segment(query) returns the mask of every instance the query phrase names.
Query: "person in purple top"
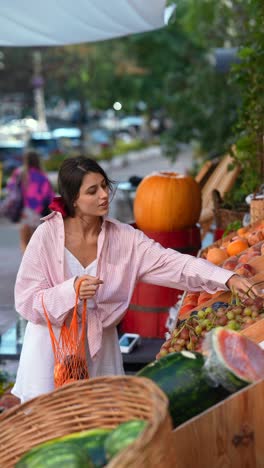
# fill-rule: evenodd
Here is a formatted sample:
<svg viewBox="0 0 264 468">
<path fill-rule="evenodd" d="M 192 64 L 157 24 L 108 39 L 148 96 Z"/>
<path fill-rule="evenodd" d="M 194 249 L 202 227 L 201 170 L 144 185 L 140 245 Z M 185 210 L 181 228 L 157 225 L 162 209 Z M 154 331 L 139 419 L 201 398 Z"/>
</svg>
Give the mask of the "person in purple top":
<svg viewBox="0 0 264 468">
<path fill-rule="evenodd" d="M 51 184 L 47 176 L 41 167 L 41 162 L 38 153 L 34 151 L 29 151 L 24 154 L 22 167 L 15 169 L 7 185 L 7 189 L 12 190 L 12 186 L 14 186 L 18 177 L 21 177 L 22 185 L 23 201 L 24 205 L 20 222 L 20 246 L 23 253 L 34 231 L 40 223 L 40 218 L 49 213 L 48 206 L 55 195 Z"/>
</svg>

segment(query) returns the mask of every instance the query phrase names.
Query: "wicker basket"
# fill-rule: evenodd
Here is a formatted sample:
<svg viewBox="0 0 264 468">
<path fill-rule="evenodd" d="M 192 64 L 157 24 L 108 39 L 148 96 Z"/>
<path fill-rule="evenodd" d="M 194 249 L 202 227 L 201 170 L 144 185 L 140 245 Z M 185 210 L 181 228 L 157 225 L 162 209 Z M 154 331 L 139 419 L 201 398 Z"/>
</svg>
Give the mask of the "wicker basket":
<svg viewBox="0 0 264 468">
<path fill-rule="evenodd" d="M 119 377 L 100 377 L 85 381 L 78 381 L 31 400 L 4 413 L 0 418 L 1 435 L 0 442 L 0 466 L 6 468 L 13 467 L 23 454 L 36 445 L 43 442 L 72 433 L 99 427 L 112 428 L 125 421 L 138 418 L 146 420 L 150 422 L 141 436 L 108 464 L 106 468 L 159 468 L 164 467 L 171 468 L 175 466 L 176 455 L 172 439 L 172 425 L 168 410 L 168 401 L 166 396 L 155 383 L 148 379 L 141 377 L 129 376 Z"/>
<path fill-rule="evenodd" d="M 258 221 L 264 220 L 264 198 L 258 198 L 260 199 L 255 199 L 251 200 L 250 205 L 250 217 L 251 223 L 254 223 Z"/>
<path fill-rule="evenodd" d="M 222 229 L 226 229 L 228 225 L 236 221 L 243 221 L 244 216 L 248 213 L 245 211 L 241 211 L 222 208 L 218 208 L 218 209 L 214 211 L 215 220 L 217 228 Z"/>
</svg>

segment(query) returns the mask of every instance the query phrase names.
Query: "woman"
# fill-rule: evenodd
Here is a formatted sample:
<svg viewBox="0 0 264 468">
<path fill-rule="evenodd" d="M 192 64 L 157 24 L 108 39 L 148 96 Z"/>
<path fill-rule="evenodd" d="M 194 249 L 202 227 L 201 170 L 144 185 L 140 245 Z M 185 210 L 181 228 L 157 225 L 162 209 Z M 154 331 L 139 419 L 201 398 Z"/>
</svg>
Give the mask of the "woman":
<svg viewBox="0 0 264 468">
<path fill-rule="evenodd" d="M 47 213 L 48 206 L 51 202 L 54 196 L 54 191 L 48 178 L 42 170 L 39 155 L 34 151 L 28 151 L 23 158 L 23 167 L 15 170 L 12 175 L 7 185 L 7 190 L 12 190 L 12 189 L 16 183 L 16 179 L 20 177 L 22 182 L 21 186 L 22 190 L 24 207 L 20 221 L 20 247 L 23 254 L 29 241 L 34 231 L 40 223 L 40 218 Z"/>
<path fill-rule="evenodd" d="M 250 280 L 235 275 L 204 260 L 180 253 L 171 249 L 166 249 L 129 225 L 121 223 L 107 217 L 112 186 L 111 182 L 103 170 L 95 161 L 81 157 L 66 159 L 59 170 L 58 185 L 61 198 L 52 205 L 54 211 L 45 218 L 45 222 L 36 229 L 24 254 L 15 285 L 15 299 L 17 311 L 28 320 L 16 383 L 13 392 L 22 402 L 54 389 L 53 372 L 54 362 L 49 335 L 42 305 L 42 295 L 50 321 L 58 336 L 62 324 L 74 306 L 77 286 L 80 281 L 79 300 L 88 299 L 87 325 L 87 357 L 90 376 L 113 375 L 124 374 L 116 327 L 128 308 L 135 284 L 139 281 L 164 286 L 197 291 L 204 289 L 211 294 L 219 290 L 235 288 L 241 294 L 245 293 L 251 285 Z"/>
</svg>

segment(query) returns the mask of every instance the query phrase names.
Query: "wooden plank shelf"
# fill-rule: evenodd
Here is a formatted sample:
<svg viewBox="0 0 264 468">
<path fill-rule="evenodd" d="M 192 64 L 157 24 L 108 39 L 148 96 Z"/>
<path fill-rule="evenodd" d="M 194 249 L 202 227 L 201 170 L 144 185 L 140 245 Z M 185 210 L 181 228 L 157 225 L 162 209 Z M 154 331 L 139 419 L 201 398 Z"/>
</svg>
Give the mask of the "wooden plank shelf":
<svg viewBox="0 0 264 468">
<path fill-rule="evenodd" d="M 173 431 L 173 437 L 177 455 L 174 468 L 264 468 L 263 422 L 264 418 L 264 380 L 261 381 L 246 388 L 236 393 L 215 406 L 183 424 Z"/>
</svg>

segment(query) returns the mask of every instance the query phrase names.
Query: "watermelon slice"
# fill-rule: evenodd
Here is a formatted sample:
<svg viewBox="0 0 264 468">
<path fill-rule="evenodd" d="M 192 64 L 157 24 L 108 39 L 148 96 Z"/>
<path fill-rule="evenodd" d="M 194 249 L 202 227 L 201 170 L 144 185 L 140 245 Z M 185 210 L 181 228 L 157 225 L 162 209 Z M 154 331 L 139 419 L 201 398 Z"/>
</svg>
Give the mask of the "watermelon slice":
<svg viewBox="0 0 264 468">
<path fill-rule="evenodd" d="M 264 351 L 260 346 L 241 334 L 233 330 L 221 327 L 218 327 L 211 330 L 207 335 L 204 341 L 202 351 L 206 358 L 204 367 L 207 372 L 209 377 L 214 381 L 216 385 L 221 385 L 230 392 L 234 392 L 244 387 L 249 384 L 264 378 Z"/>
</svg>

